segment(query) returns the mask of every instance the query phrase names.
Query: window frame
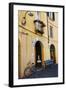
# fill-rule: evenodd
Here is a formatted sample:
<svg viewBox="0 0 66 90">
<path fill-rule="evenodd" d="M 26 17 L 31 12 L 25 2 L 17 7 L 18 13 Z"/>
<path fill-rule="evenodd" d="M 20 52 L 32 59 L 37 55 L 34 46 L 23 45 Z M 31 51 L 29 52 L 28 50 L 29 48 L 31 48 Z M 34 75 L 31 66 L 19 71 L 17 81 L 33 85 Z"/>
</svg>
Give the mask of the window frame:
<svg viewBox="0 0 66 90">
<path fill-rule="evenodd" d="M 50 29 L 50 38 L 53 38 L 53 27 L 51 25 L 49 31 Z"/>
</svg>

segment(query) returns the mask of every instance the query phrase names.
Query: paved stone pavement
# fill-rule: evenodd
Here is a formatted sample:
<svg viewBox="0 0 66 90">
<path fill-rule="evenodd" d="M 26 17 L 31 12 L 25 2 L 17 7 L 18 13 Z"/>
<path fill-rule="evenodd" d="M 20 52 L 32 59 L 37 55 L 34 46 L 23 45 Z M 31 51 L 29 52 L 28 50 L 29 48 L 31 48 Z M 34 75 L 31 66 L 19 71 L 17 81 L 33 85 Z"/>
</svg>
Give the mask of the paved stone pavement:
<svg viewBox="0 0 66 90">
<path fill-rule="evenodd" d="M 34 66 L 32 69 L 32 73 L 31 76 L 27 77 L 25 77 L 25 79 L 34 78 L 43 78 L 54 77 L 58 77 L 58 64 L 53 64 L 49 66 L 48 65 L 45 69 L 44 67 L 40 68 L 39 69 Z"/>
</svg>

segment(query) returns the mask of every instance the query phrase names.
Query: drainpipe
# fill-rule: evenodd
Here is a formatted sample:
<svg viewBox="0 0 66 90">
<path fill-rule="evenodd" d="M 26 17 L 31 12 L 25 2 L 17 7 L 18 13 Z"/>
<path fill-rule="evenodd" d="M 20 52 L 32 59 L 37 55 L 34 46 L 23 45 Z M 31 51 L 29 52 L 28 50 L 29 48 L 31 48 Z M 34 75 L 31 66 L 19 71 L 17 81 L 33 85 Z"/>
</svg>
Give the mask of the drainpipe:
<svg viewBox="0 0 66 90">
<path fill-rule="evenodd" d="M 48 24 L 48 20 L 49 12 L 47 12 L 47 28 L 48 40 L 48 45 L 49 43 L 49 33 Z"/>
</svg>

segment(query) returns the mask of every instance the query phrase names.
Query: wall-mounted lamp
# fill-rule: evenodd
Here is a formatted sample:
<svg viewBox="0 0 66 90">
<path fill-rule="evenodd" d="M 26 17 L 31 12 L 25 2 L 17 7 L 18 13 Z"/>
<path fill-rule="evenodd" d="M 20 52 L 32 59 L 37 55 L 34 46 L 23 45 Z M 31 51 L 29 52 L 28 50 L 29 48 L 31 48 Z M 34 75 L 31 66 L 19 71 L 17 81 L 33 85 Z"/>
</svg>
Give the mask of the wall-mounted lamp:
<svg viewBox="0 0 66 90">
<path fill-rule="evenodd" d="M 23 24 L 21 25 L 25 25 L 26 23 L 26 16 L 27 14 L 32 17 L 33 15 L 34 14 L 30 12 L 32 11 L 26 11 L 21 23 Z"/>
</svg>

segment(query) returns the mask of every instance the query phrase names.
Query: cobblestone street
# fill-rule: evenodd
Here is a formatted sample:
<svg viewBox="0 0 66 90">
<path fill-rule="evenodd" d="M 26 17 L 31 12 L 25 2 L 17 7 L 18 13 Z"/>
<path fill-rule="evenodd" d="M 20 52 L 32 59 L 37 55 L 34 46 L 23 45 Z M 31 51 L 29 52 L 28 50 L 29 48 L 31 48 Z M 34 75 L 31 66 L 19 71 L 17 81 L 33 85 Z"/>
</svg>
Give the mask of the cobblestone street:
<svg viewBox="0 0 66 90">
<path fill-rule="evenodd" d="M 58 77 L 58 64 L 53 64 L 49 66 L 48 65 L 45 69 L 44 67 L 40 68 L 39 69 L 34 66 L 32 69 L 32 73 L 31 76 L 27 77 L 24 78 L 43 78 L 54 77 Z"/>
</svg>

